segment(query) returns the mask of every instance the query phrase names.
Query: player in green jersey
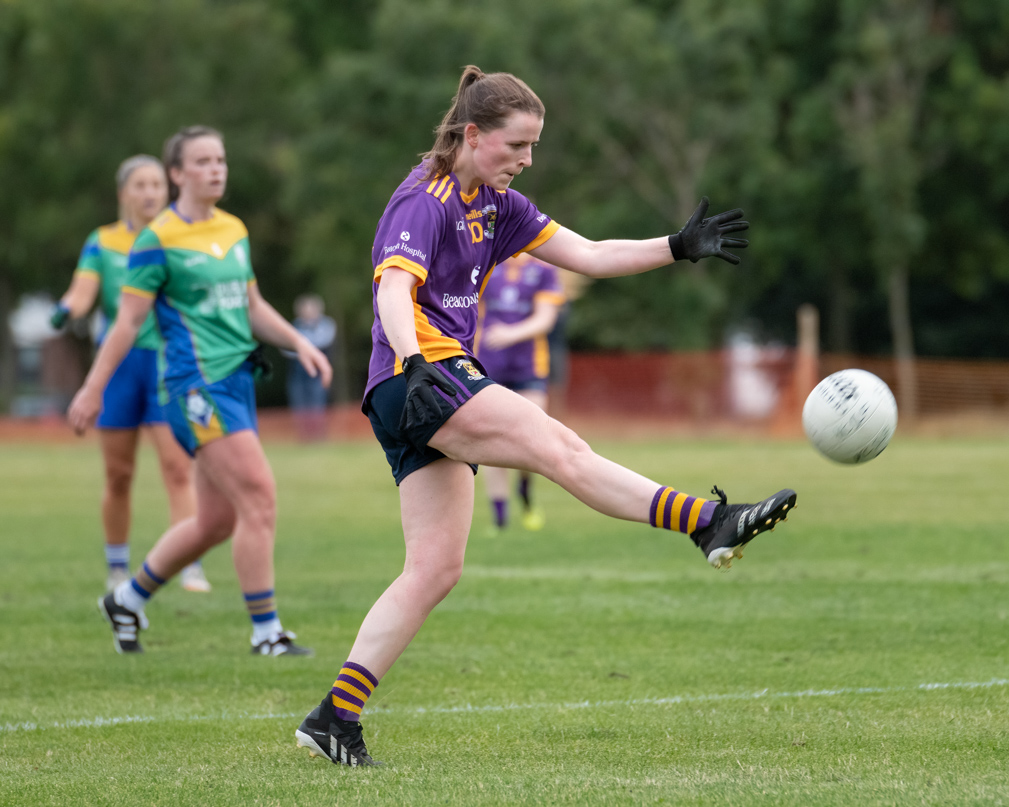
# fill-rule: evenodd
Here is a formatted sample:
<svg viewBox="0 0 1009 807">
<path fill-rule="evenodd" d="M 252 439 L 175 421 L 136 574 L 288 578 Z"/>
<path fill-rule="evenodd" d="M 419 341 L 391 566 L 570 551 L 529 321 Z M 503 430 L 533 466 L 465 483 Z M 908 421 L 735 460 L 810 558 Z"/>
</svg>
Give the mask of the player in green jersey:
<svg viewBox="0 0 1009 807">
<path fill-rule="evenodd" d="M 151 315 L 141 327 L 135 343 L 104 389 L 102 411 L 96 422 L 105 469 L 105 483 L 102 504 L 108 591 L 129 577 L 129 535 L 131 519 L 131 491 L 141 427 L 147 432 L 156 450 L 169 503 L 170 523 L 175 524 L 195 514 L 195 498 L 190 461 L 171 433 L 158 397 L 158 356 L 164 346 Z M 69 289 L 56 305 L 51 323 L 59 329 L 67 319 L 88 315 L 98 298 L 105 319 L 104 338 L 116 320 L 122 283 L 127 273 L 127 256 L 138 234 L 167 204 L 167 182 L 162 163 L 150 155 L 135 155 L 122 162 L 116 173 L 120 220 L 94 230 L 86 241 Z M 210 591 L 201 563 L 188 565 L 180 576 L 185 589 L 195 591 Z"/>
<path fill-rule="evenodd" d="M 207 127 L 188 127 L 169 139 L 164 150 L 172 204 L 139 235 L 130 254 L 130 271 L 123 287 L 119 317 L 68 412 L 71 424 L 80 433 L 93 423 L 100 404 L 100 390 L 133 341 L 152 307 L 167 347 L 164 377 L 167 416 L 177 439 L 195 457 L 196 515 L 165 532 L 134 577 L 98 602 L 111 627 L 118 652 L 139 652 L 138 632 L 147 626 L 143 610 L 148 600 L 165 581 L 231 535 L 234 564 L 253 625 L 252 653 L 267 655 L 305 655 L 311 652 L 293 643 L 294 635 L 282 628 L 275 604 L 273 554 L 276 512 L 274 479 L 257 435 L 253 375 L 257 338 L 294 352 L 307 371 L 328 386 L 332 372 L 327 358 L 263 299 L 252 271 L 247 230 L 240 220 L 215 206 L 225 192 L 228 171 L 222 135 Z"/>
</svg>

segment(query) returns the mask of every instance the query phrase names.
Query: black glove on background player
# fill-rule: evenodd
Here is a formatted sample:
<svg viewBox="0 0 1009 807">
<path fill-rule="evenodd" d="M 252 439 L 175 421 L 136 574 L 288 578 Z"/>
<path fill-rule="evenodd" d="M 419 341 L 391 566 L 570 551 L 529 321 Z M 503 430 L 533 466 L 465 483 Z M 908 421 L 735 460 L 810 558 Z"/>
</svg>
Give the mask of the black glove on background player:
<svg viewBox="0 0 1009 807">
<path fill-rule="evenodd" d="M 60 300 L 53 307 L 50 318 L 50 323 L 53 329 L 60 330 L 65 324 L 69 318 L 70 312 L 69 308 Z"/>
<path fill-rule="evenodd" d="M 718 214 L 706 219 L 704 217 L 709 205 L 708 197 L 703 197 L 699 205 L 683 228 L 676 234 L 669 236 L 669 245 L 672 254 L 676 262 L 686 258 L 696 263 L 699 259 L 707 257 L 718 257 L 733 264 L 740 264 L 740 257 L 726 251 L 725 247 L 746 248 L 749 242 L 745 239 L 724 237 L 729 233 L 748 230 L 748 222 L 739 220 L 744 214 L 740 208 Z"/>
<path fill-rule="evenodd" d="M 454 396 L 457 392 L 449 386 L 443 375 L 424 358 L 422 354 L 418 353 L 403 359 L 402 364 L 406 385 L 406 400 L 400 423 L 400 429 L 405 432 L 437 422 L 441 416 L 441 408 L 433 387 L 437 387 L 449 396 Z"/>
</svg>

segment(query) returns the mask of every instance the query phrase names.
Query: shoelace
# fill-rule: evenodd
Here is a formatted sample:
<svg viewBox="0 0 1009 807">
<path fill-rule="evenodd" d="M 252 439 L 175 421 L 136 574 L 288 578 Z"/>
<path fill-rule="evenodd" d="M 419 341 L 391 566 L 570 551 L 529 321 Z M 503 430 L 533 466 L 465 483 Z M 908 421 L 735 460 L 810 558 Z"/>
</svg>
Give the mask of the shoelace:
<svg viewBox="0 0 1009 807">
<path fill-rule="evenodd" d="M 720 489 L 717 485 L 713 485 L 711 492 L 714 495 L 720 497 L 720 502 L 722 506 L 727 506 L 727 497 L 724 491 Z"/>
</svg>

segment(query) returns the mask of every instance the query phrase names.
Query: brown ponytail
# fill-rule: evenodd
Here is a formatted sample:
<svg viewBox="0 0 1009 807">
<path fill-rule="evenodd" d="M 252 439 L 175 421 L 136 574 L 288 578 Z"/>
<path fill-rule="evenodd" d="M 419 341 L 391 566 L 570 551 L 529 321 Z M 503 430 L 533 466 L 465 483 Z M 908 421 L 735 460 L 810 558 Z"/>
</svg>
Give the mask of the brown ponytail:
<svg viewBox="0 0 1009 807">
<path fill-rule="evenodd" d="M 432 149 L 421 156 L 426 163 L 425 180 L 449 174 L 453 169 L 457 151 L 462 142 L 465 125 L 472 123 L 485 133 L 502 127 L 511 112 L 526 112 L 542 118 L 546 110 L 541 101 L 526 83 L 509 73 L 496 73 L 486 74 L 474 65 L 468 65 L 464 70 L 450 108 L 435 131 L 436 139 Z"/>
<path fill-rule="evenodd" d="M 181 169 L 183 164 L 183 152 L 185 143 L 198 137 L 211 136 L 217 138 L 223 145 L 224 140 L 223 136 L 219 131 L 208 126 L 196 125 L 183 128 L 165 142 L 163 152 L 163 162 L 168 183 L 170 203 L 176 201 L 179 195 L 179 187 L 172 181 L 170 170 L 172 167 Z"/>
</svg>

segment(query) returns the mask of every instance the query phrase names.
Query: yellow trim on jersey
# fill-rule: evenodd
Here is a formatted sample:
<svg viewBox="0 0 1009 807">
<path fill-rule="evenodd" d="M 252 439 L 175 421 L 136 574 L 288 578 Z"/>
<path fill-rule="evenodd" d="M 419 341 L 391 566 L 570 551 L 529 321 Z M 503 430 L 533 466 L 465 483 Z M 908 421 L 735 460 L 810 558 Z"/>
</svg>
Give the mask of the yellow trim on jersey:
<svg viewBox="0 0 1009 807">
<path fill-rule="evenodd" d="M 466 355 L 460 342 L 453 338 L 445 335 L 430 322 L 419 303 L 414 299 L 415 328 L 419 347 L 424 358 L 429 362 L 434 362 L 460 355 Z M 397 360 L 398 367 L 396 372 L 402 372 L 401 362 Z"/>
<path fill-rule="evenodd" d="M 378 281 L 385 269 L 392 267 L 404 270 L 418 277 L 422 286 L 425 281 L 428 273 L 423 266 L 407 258 L 400 256 L 392 256 L 384 261 L 375 268 L 373 280 Z"/>
<path fill-rule="evenodd" d="M 553 291 L 541 291 L 536 293 L 535 292 L 533 299 L 534 303 L 539 302 L 545 302 L 556 305 L 562 305 L 566 299 L 564 293 Z"/>
<path fill-rule="evenodd" d="M 86 276 L 91 275 L 95 277 L 96 279 L 100 279 L 100 274 L 98 271 L 88 267 L 77 267 L 73 274 L 76 276 Z"/>
<path fill-rule="evenodd" d="M 521 253 L 528 252 L 543 244 L 550 238 L 560 229 L 560 225 L 555 221 L 551 221 L 530 243 L 516 253 L 516 256 Z"/>
<path fill-rule="evenodd" d="M 479 290 L 478 295 L 478 300 L 483 298 L 482 297 L 490 278 L 497 266 L 497 264 L 493 264 L 490 268 L 484 278 Z"/>
<path fill-rule="evenodd" d="M 533 367 L 534 375 L 539 379 L 547 378 L 549 375 L 550 351 L 546 335 L 542 335 L 535 336 L 533 342 Z"/>
<path fill-rule="evenodd" d="M 98 228 L 98 243 L 102 248 L 124 254 L 128 254 L 139 232 L 131 230 L 125 222 L 118 221 Z"/>
<path fill-rule="evenodd" d="M 455 186 L 455 182 L 450 180 L 450 176 L 447 175 L 441 178 L 440 185 L 438 176 L 432 180 L 425 190 L 426 193 L 433 195 L 444 204 L 451 194 Z"/>
<path fill-rule="evenodd" d="M 157 293 L 125 285 L 121 287 L 121 293 L 127 293 L 147 299 L 155 299 Z"/>
<path fill-rule="evenodd" d="M 475 199 L 479 192 L 481 186 L 476 187 L 478 188 L 472 192 L 472 194 L 467 195 L 460 190 L 460 198 L 467 204 L 469 204 Z"/>
<path fill-rule="evenodd" d="M 163 249 L 183 249 L 203 253 L 222 260 L 237 243 L 248 236 L 248 232 L 243 222 L 236 217 L 215 207 L 211 219 L 188 223 L 173 210 L 169 208 L 161 213 L 148 227 L 157 235 Z"/>
</svg>

